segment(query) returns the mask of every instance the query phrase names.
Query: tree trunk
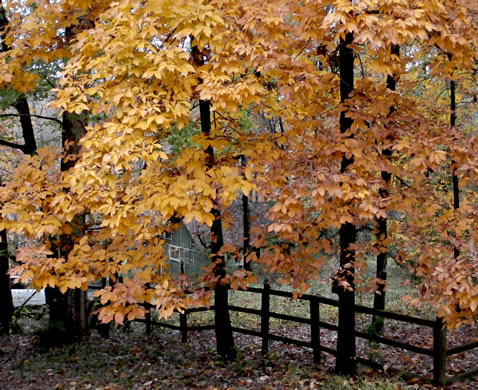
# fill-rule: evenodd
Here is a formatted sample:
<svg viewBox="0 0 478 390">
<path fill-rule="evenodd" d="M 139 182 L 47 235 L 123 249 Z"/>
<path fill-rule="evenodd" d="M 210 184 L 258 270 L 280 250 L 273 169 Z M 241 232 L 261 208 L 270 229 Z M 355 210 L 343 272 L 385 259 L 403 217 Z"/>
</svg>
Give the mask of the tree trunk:
<svg viewBox="0 0 478 390">
<path fill-rule="evenodd" d="M 246 261 L 246 257 L 250 251 L 250 236 L 249 213 L 249 197 L 244 194 L 242 196 L 243 224 L 243 266 L 244 270 L 249 271 L 251 270 L 251 263 Z M 241 163 L 244 167 L 246 164 L 246 157 L 241 155 Z"/>
<path fill-rule="evenodd" d="M 0 232 L 2 239 L 0 246 L 0 300 L 2 303 L 0 318 L 0 322 L 3 329 L 8 333 L 12 318 L 13 312 L 13 304 L 10 286 L 10 279 L 7 273 L 9 268 L 7 233 L 6 229 Z M 20 121 L 24 143 L 23 145 L 19 145 L 12 143 L 8 143 L 8 146 L 21 150 L 24 154 L 33 155 L 37 148 L 36 142 L 30 115 L 30 108 L 26 97 L 23 94 L 13 105 L 20 116 Z M 10 49 L 5 40 L 6 29 L 8 22 L 3 2 L 0 2 L 0 30 L 4 30 L 0 37 L 1 45 L 0 52 L 6 52 Z"/>
<path fill-rule="evenodd" d="M 214 274 L 220 278 L 214 290 L 215 302 L 214 306 L 215 314 L 216 347 L 218 355 L 227 360 L 234 360 L 236 356 L 234 341 L 230 319 L 228 305 L 228 286 L 222 284 L 221 280 L 225 275 L 225 260 L 224 255 L 219 255 L 220 250 L 223 245 L 223 237 L 221 215 L 218 209 L 215 206 L 212 210 L 214 220 L 211 229 L 211 241 L 212 261 L 217 264 L 214 269 Z M 206 101 L 200 101 L 200 117 L 202 133 L 209 137 L 211 131 L 210 110 L 210 103 Z M 213 167 L 215 162 L 213 147 L 208 146 L 207 150 L 208 158 L 207 164 L 209 168 Z M 203 63 L 201 55 L 196 46 L 193 46 L 193 56 L 195 61 L 199 64 Z"/>
<path fill-rule="evenodd" d="M 30 110 L 28 102 L 25 96 L 21 96 L 18 100 L 14 105 L 17 111 L 20 115 L 20 120 L 24 142 L 24 145 L 22 145 L 22 149 L 23 153 L 29 155 L 33 155 L 37 148 L 33 127 L 30 115 Z"/>
<path fill-rule="evenodd" d="M 214 205 L 211 211 L 214 217 L 210 232 L 211 240 L 212 262 L 217 264 L 214 269 L 214 273 L 219 279 L 214 290 L 215 304 L 214 303 L 215 319 L 216 349 L 219 356 L 226 360 L 235 360 L 236 356 L 236 352 L 228 306 L 228 286 L 221 283 L 226 274 L 225 265 L 225 256 L 219 254 L 220 250 L 223 245 L 223 234 L 221 216 L 220 210 Z M 201 128 L 202 134 L 209 138 L 211 131 L 211 121 L 210 102 L 200 100 L 199 104 Z M 204 65 L 204 58 L 202 54 L 194 43 L 193 36 L 191 40 L 192 44 L 192 61 L 196 66 L 200 66 Z M 208 156 L 206 164 L 208 168 L 212 168 L 215 164 L 214 148 L 210 144 L 206 150 Z"/>
<path fill-rule="evenodd" d="M 456 86 L 455 82 L 452 78 L 450 81 L 450 116 L 449 123 L 452 128 L 456 126 Z M 460 200 L 459 179 L 456 173 L 456 166 L 453 166 L 452 173 L 453 204 L 454 211 L 456 212 L 460 207 Z M 457 259 L 460 255 L 460 247 L 454 246 L 453 250 L 454 258 Z M 455 309 L 458 313 L 461 311 L 460 304 L 458 303 Z M 444 329 L 442 337 L 445 337 L 445 343 L 446 341 L 446 329 Z M 449 60 L 452 61 L 452 56 L 448 55 Z M 452 165 L 455 165 L 455 161 L 452 159 Z"/>
<path fill-rule="evenodd" d="M 87 292 L 79 289 L 71 289 L 62 294 L 58 289 L 48 288 L 46 292 L 46 297 L 49 307 L 50 323 L 62 323 L 67 333 L 71 339 L 76 339 L 88 332 L 87 301 Z M 64 146 L 67 159 L 61 161 L 61 171 L 64 172 L 73 167 L 77 159 L 74 156 L 78 154 L 80 148 L 79 141 L 85 133 L 84 127 L 80 120 L 76 118 L 71 114 L 65 113 L 63 116 L 63 123 L 62 142 Z M 84 216 L 82 215 L 74 218 L 72 222 L 72 231 L 71 235 L 64 235 L 61 237 L 59 251 L 61 256 L 67 258 L 74 244 L 74 238 L 78 238 L 84 234 Z"/>
<path fill-rule="evenodd" d="M 62 160 L 61 165 L 61 170 L 62 172 L 66 171 L 74 166 L 78 158 L 72 157 L 79 154 L 80 148 L 79 142 L 85 134 L 85 129 L 82 121 L 73 114 L 65 113 L 64 112 L 62 120 L 63 125 L 62 132 L 62 142 L 65 149 L 65 152 L 68 157 L 67 161 Z"/>
<path fill-rule="evenodd" d="M 86 293 L 78 289 L 69 290 L 63 295 L 58 288 L 45 288 L 46 297 L 49 307 L 49 320 L 50 324 L 61 323 L 70 339 L 76 339 L 85 333 L 88 328 L 87 309 Z"/>
<path fill-rule="evenodd" d="M 383 310 L 385 309 L 385 286 L 387 278 L 387 274 L 386 270 L 387 266 L 387 252 L 381 243 L 388 238 L 388 231 L 387 226 L 388 218 L 380 217 L 377 221 L 378 227 L 377 238 L 382 251 L 377 255 L 376 264 L 376 276 L 381 282 L 377 287 L 374 297 L 373 307 L 376 309 Z M 391 174 L 386 171 L 381 171 L 381 177 L 384 182 L 385 188 L 379 190 L 379 195 L 383 198 L 388 198 L 388 192 L 387 188 L 391 179 Z M 384 318 L 374 316 L 372 322 L 376 334 L 383 334 Z M 396 81 L 394 76 L 388 74 L 386 83 L 388 90 L 395 91 L 396 87 Z M 400 49 L 399 45 L 392 45 L 391 51 L 391 55 L 399 56 Z M 393 151 L 389 148 L 387 148 L 382 151 L 382 155 L 387 158 L 391 157 Z M 391 106 L 390 109 L 390 115 L 395 111 L 395 107 Z"/>
<path fill-rule="evenodd" d="M 214 307 L 215 311 L 215 328 L 217 353 L 224 359 L 233 361 L 236 357 L 236 352 L 232 330 L 228 306 L 228 286 L 224 285 L 221 280 L 226 275 L 225 268 L 225 260 L 224 255 L 218 255 L 223 245 L 223 234 L 221 216 L 220 212 L 215 206 L 212 210 L 214 220 L 211 229 L 211 241 L 212 261 L 216 263 L 214 270 L 214 274 L 219 277 L 219 282 L 217 283 L 214 291 L 215 301 Z M 211 128 L 210 115 L 210 103 L 206 101 L 200 101 L 200 116 L 202 133 L 209 137 Z M 206 151 L 208 155 L 208 168 L 214 167 L 214 149 L 209 145 Z"/>
<path fill-rule="evenodd" d="M 220 249 L 223 245 L 222 228 L 221 216 L 218 210 L 213 209 L 213 213 L 215 218 L 211 230 L 211 235 L 213 240 L 211 247 L 213 255 L 212 260 L 217 263 L 214 272 L 220 279 L 219 283 L 215 287 L 215 301 L 214 305 L 215 311 L 215 321 L 216 347 L 218 355 L 227 360 L 235 360 L 236 356 L 236 352 L 229 312 L 228 305 L 228 286 L 223 284 L 221 280 L 226 275 L 225 268 L 225 262 L 224 255 L 217 255 Z"/>
<path fill-rule="evenodd" d="M 12 319 L 13 313 L 13 302 L 10 287 L 10 279 L 7 273 L 9 268 L 9 262 L 7 236 L 7 231 L 3 230 L 0 232 L 2 240 L 0 244 L 0 300 L 2 304 L 0 308 L 0 333 L 8 333 Z M 20 116 L 20 120 L 24 144 L 15 146 L 19 150 L 26 154 L 31 155 L 37 150 L 36 142 L 30 115 L 30 109 L 26 97 L 22 95 L 14 105 Z M 3 8 L 0 8 L 0 29 L 4 20 L 6 21 Z"/>
<path fill-rule="evenodd" d="M 353 275 L 354 271 L 355 251 L 349 247 L 356 242 L 356 229 L 354 225 L 350 223 L 345 223 L 341 225 L 339 233 L 340 241 L 340 268 L 336 277 L 339 279 L 345 279 L 350 288 L 345 288 L 335 285 L 334 292 L 338 293 L 339 299 L 339 316 L 338 323 L 337 356 L 335 369 L 338 374 L 345 375 L 353 375 L 356 373 L 355 342 L 355 315 L 354 308 L 355 302 L 354 279 Z M 340 94 L 341 102 L 343 102 L 348 98 L 354 87 L 354 57 L 353 50 L 349 46 L 353 41 L 353 33 L 347 33 L 345 39 L 341 38 L 339 49 L 340 83 Z M 345 116 L 346 112 L 341 112 L 340 117 L 340 129 L 341 133 L 345 133 L 351 127 L 353 120 Z M 344 154 L 341 164 L 341 172 L 344 173 L 349 165 L 353 163 L 353 157 L 347 159 Z"/>
<path fill-rule="evenodd" d="M 452 78 L 450 81 L 450 119 L 449 123 L 452 128 L 456 126 L 456 86 L 455 82 Z M 453 167 L 452 172 L 453 201 L 453 207 L 456 212 L 460 206 L 459 187 L 459 179 L 456 173 L 456 167 Z M 458 258 L 460 254 L 460 248 L 454 247 L 454 257 Z M 453 56 L 449 55 L 450 62 Z M 454 165 L 455 161 L 452 161 L 452 165 Z"/>
<path fill-rule="evenodd" d="M 7 231 L 3 229 L 0 233 L 1 240 L 0 245 L 0 320 L 0 334 L 7 333 L 9 332 L 13 313 L 13 307 L 12 296 L 10 288 L 10 279 L 8 274 L 9 264 L 7 237 Z"/>
</svg>

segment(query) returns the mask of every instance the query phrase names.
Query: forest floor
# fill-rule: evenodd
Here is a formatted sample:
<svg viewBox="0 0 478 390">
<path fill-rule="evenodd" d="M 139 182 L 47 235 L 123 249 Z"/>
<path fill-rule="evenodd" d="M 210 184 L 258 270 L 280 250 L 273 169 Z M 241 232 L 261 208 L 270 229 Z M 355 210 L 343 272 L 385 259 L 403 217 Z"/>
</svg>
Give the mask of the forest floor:
<svg viewBox="0 0 478 390">
<path fill-rule="evenodd" d="M 35 314 L 30 314 L 30 318 L 20 321 L 24 332 L 0 339 L 0 386 L 1 390 L 46 389 L 101 389 L 105 390 L 142 389 L 286 389 L 373 390 L 424 389 L 433 387 L 415 380 L 407 382 L 398 376 L 387 375 L 365 367 L 360 367 L 360 374 L 350 379 L 333 375 L 334 358 L 323 352 L 320 365 L 313 364 L 311 351 L 307 349 L 271 341 L 269 354 L 262 356 L 259 338 L 236 334 L 235 339 L 239 356 L 237 361 L 226 364 L 215 355 L 215 340 L 213 331 L 192 332 L 186 344 L 181 344 L 179 332 L 162 328 L 154 328 L 149 337 L 145 333 L 144 325 L 134 322 L 127 332 L 113 327 L 108 338 L 103 338 L 95 331 L 80 342 L 47 350 L 38 347 L 38 336 L 34 335 L 33 328 L 38 326 L 38 321 L 33 321 Z M 393 353 L 390 348 L 379 350 L 368 344 L 358 343 L 359 354 L 367 356 L 373 353 L 408 372 L 430 374 L 430 362 L 414 354 L 404 355 Z M 414 337 L 413 342 L 423 345 L 428 344 L 430 335 L 425 332 L 400 328 L 390 322 L 386 329 L 400 339 Z M 449 363 L 449 374 L 476 368 L 478 364 L 478 354 L 472 352 Z M 282 326 L 273 330 L 279 334 L 300 339 L 309 337 L 307 328 Z M 476 329 L 464 328 L 461 332 L 451 336 L 451 344 L 462 343 L 470 338 L 476 339 Z M 454 384 L 448 388 L 455 390 L 478 390 L 478 378 Z M 321 334 L 321 342 L 332 345 L 335 341 L 331 331 Z"/>
</svg>

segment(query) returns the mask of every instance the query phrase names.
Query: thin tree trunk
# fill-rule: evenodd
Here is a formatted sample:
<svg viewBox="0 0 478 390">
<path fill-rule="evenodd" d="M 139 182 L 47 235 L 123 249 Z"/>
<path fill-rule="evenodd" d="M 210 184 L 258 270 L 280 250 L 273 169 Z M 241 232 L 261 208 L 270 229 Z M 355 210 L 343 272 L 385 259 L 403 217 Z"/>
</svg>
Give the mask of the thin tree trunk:
<svg viewBox="0 0 478 390">
<path fill-rule="evenodd" d="M 243 249 L 243 266 L 244 270 L 249 271 L 251 270 L 251 263 L 245 260 L 250 251 L 250 237 L 249 214 L 249 199 L 247 195 L 243 194 L 242 197 L 243 221 L 243 232 L 244 236 Z"/>
<path fill-rule="evenodd" d="M 3 331 L 8 333 L 12 319 L 13 311 L 13 304 L 10 286 L 10 279 L 7 273 L 9 268 L 7 233 L 6 229 L 0 232 L 2 240 L 0 244 L 0 301 L 2 302 L 0 318 L 0 325 Z M 30 110 L 26 96 L 21 96 L 14 105 L 20 116 L 20 121 L 22 129 L 22 134 L 24 141 L 24 145 L 19 145 L 12 143 L 8 143 L 8 146 L 21 150 L 23 153 L 31 155 L 35 152 L 37 148 L 30 115 Z M 6 28 L 8 23 L 3 2 L 0 2 L 0 30 L 5 31 L 0 36 L 1 44 L 0 51 L 4 52 L 10 49 L 5 41 Z"/>
<path fill-rule="evenodd" d="M 456 127 L 456 85 L 453 79 L 450 82 L 450 111 L 451 109 L 450 118 L 450 127 Z M 452 174 L 453 199 L 453 206 L 455 211 L 459 210 L 460 205 L 459 188 L 459 181 L 458 177 L 456 173 L 456 167 L 453 167 Z M 454 257 L 458 258 L 460 254 L 460 249 L 454 246 Z M 452 161 L 452 165 L 456 162 Z M 451 55 L 449 58 L 451 59 Z"/>
<path fill-rule="evenodd" d="M 377 255 L 376 264 L 376 276 L 381 282 L 377 287 L 374 296 L 374 301 L 373 306 L 375 309 L 384 310 L 386 298 L 385 295 L 385 286 L 387 278 L 387 254 L 386 249 L 382 243 L 388 238 L 388 231 L 387 226 L 388 218 L 384 217 L 381 217 L 377 219 L 378 229 L 377 236 L 381 252 Z M 381 177 L 384 182 L 384 188 L 379 190 L 379 195 L 383 198 L 387 198 L 389 194 L 387 188 L 391 179 L 391 174 L 386 171 L 381 171 Z M 374 316 L 372 322 L 376 334 L 383 334 L 384 318 Z M 389 74 L 386 81 L 387 88 L 392 91 L 396 91 L 396 83 L 395 76 Z M 391 51 L 391 55 L 399 56 L 400 50 L 399 45 L 392 45 Z M 392 151 L 389 147 L 382 150 L 382 155 L 387 158 L 391 158 Z M 390 109 L 390 115 L 395 111 L 395 107 L 391 106 Z"/>
<path fill-rule="evenodd" d="M 0 332 L 8 333 L 12 322 L 13 310 L 13 304 L 10 286 L 10 279 L 8 274 L 9 264 L 7 233 L 5 229 L 0 232 L 2 239 L 0 246 L 0 300 L 2 303 L 0 309 Z M 20 116 L 20 120 L 24 145 L 19 145 L 12 144 L 10 145 L 20 150 L 25 154 L 31 155 L 35 153 L 37 147 L 30 115 L 30 110 L 26 96 L 21 96 L 14 105 Z M 1 21 L 6 21 L 3 8 L 0 8 L 0 29 L 1 27 Z M 3 50 L 5 45 L 1 45 Z"/>
<path fill-rule="evenodd" d="M 212 210 L 214 220 L 211 229 L 211 241 L 212 261 L 216 263 L 214 270 L 215 276 L 219 277 L 219 281 L 216 285 L 215 290 L 215 301 L 214 305 L 215 315 L 215 322 L 216 344 L 217 352 L 222 358 L 233 361 L 236 357 L 236 352 L 232 330 L 228 306 L 228 287 L 220 281 L 226 276 L 224 255 L 218 255 L 223 245 L 223 234 L 221 216 L 220 211 L 214 206 Z M 200 101 L 200 116 L 202 133 L 209 137 L 211 128 L 210 115 L 210 103 L 206 101 Z M 209 145 L 206 151 L 208 155 L 208 168 L 214 167 L 214 149 Z"/>
<path fill-rule="evenodd" d="M 9 265 L 9 261 L 7 239 L 7 232 L 5 229 L 0 231 L 0 236 L 1 240 L 0 245 L 0 334 L 5 333 L 9 333 L 13 312 L 13 305 L 10 287 L 10 279 L 8 273 Z"/>
<path fill-rule="evenodd" d="M 450 128 L 456 126 L 456 86 L 455 82 L 452 78 L 450 81 Z M 453 199 L 453 207 L 455 212 L 459 209 L 460 205 L 460 200 L 459 179 L 456 173 L 456 166 L 454 166 L 452 170 L 452 177 Z M 453 249 L 454 258 L 457 259 L 460 255 L 460 249 L 455 245 Z M 459 304 L 459 302 L 456 307 L 456 311 L 460 313 L 461 309 Z M 450 54 L 448 57 L 451 62 L 452 57 Z M 452 160 L 452 166 L 456 162 Z M 443 331 L 446 332 L 446 329 Z"/>
<path fill-rule="evenodd" d="M 339 233 L 340 243 L 340 267 L 337 277 L 346 280 L 350 288 L 349 290 L 342 287 L 336 286 L 334 290 L 339 295 L 339 316 L 338 323 L 337 356 L 335 369 L 338 374 L 345 375 L 354 375 L 356 372 L 356 365 L 355 352 L 356 348 L 355 337 L 355 317 L 354 308 L 355 302 L 354 279 L 353 275 L 354 271 L 355 251 L 349 247 L 356 242 L 356 229 L 354 225 L 350 223 L 345 223 L 341 225 Z M 349 46 L 353 41 L 353 33 L 347 33 L 345 39 L 341 38 L 339 50 L 340 82 L 340 98 L 343 103 L 350 95 L 354 88 L 354 56 L 352 48 Z M 353 120 L 345 116 L 345 112 L 341 112 L 340 117 L 340 129 L 341 133 L 345 133 L 351 127 Z M 341 172 L 344 173 L 349 165 L 354 163 L 353 157 L 347 159 L 344 154 L 341 164 Z"/>
<path fill-rule="evenodd" d="M 13 304 L 10 286 L 10 279 L 8 273 L 9 265 L 7 232 L 4 228 L 0 233 L 1 240 L 0 245 L 0 300 L 1 304 L 0 309 L 0 333 L 8 333 L 9 331 L 13 313 Z M 6 18 L 5 11 L 2 3 L 0 3 L 0 29 L 3 29 L 8 23 Z M 5 37 L 3 33 L 0 37 L 1 43 L 1 51 L 6 51 L 8 48 L 4 40 Z"/>
<path fill-rule="evenodd" d="M 219 356 L 226 360 L 235 360 L 236 356 L 236 352 L 228 306 L 228 286 L 223 284 L 222 281 L 226 274 L 225 265 L 225 256 L 219 254 L 223 244 L 223 233 L 221 215 L 220 210 L 214 206 L 211 211 L 214 217 L 211 229 L 211 240 L 212 262 L 217 264 L 214 269 L 214 273 L 219 279 L 214 291 L 215 303 L 214 302 L 215 320 L 216 348 Z M 209 138 L 211 131 L 211 121 L 210 102 L 201 100 L 199 103 L 201 128 L 202 133 Z M 198 66 L 204 65 L 204 59 L 202 54 L 194 43 L 194 39 L 192 36 L 192 61 Z M 215 166 L 215 157 L 213 147 L 209 145 L 206 151 L 208 156 L 206 164 L 209 169 Z"/>
<path fill-rule="evenodd" d="M 249 212 L 249 197 L 243 193 L 242 198 L 243 222 L 243 266 L 244 270 L 249 271 L 251 270 L 251 266 L 250 262 L 246 262 L 246 258 L 250 251 L 250 235 Z M 244 167 L 246 164 L 246 157 L 241 155 L 241 163 Z"/>
</svg>

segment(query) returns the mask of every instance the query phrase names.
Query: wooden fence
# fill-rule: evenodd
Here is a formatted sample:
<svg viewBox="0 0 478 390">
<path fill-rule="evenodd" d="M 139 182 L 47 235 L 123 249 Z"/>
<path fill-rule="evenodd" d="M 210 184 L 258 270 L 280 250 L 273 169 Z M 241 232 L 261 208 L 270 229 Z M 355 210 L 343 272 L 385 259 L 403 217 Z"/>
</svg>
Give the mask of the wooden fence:
<svg viewBox="0 0 478 390">
<path fill-rule="evenodd" d="M 269 349 L 269 342 L 273 340 L 285 343 L 312 348 L 314 362 L 320 362 L 322 351 L 337 356 L 337 350 L 321 344 L 320 335 L 321 328 L 333 331 L 339 330 L 337 325 L 326 322 L 320 320 L 320 305 L 339 307 L 339 300 L 318 296 L 305 294 L 296 299 L 310 302 L 310 317 L 306 318 L 278 313 L 270 311 L 270 296 L 293 298 L 293 294 L 289 292 L 270 289 L 269 285 L 265 283 L 264 288 L 255 288 L 251 287 L 243 291 L 257 294 L 261 294 L 261 309 L 258 309 L 229 305 L 229 310 L 257 315 L 261 320 L 260 331 L 238 327 L 233 327 L 234 332 L 260 337 L 262 341 L 262 350 L 265 354 Z M 447 357 L 473 349 L 478 347 L 478 341 L 447 350 L 446 333 L 441 319 L 431 320 L 371 308 L 355 304 L 355 313 L 361 313 L 431 328 L 433 335 L 433 345 L 430 349 L 362 331 L 355 331 L 356 337 L 368 340 L 378 344 L 387 345 L 411 352 L 433 357 L 433 377 L 426 377 L 403 371 L 393 367 L 387 367 L 387 371 L 398 372 L 405 378 L 417 378 L 435 385 L 440 386 L 459 381 L 478 374 L 478 369 L 450 377 L 446 374 Z M 194 308 L 185 310 L 180 316 L 179 326 L 164 322 L 152 321 L 150 314 L 144 319 L 135 319 L 135 321 L 146 323 L 146 332 L 150 332 L 152 326 L 159 326 L 181 331 L 182 342 L 187 342 L 188 332 L 214 329 L 214 325 L 188 326 L 188 314 L 201 311 L 214 310 L 214 306 L 209 308 Z M 310 325 L 310 342 L 277 335 L 270 333 L 270 318 L 275 318 Z M 357 357 L 357 362 L 374 368 L 383 369 L 385 365 L 368 358 Z"/>
</svg>

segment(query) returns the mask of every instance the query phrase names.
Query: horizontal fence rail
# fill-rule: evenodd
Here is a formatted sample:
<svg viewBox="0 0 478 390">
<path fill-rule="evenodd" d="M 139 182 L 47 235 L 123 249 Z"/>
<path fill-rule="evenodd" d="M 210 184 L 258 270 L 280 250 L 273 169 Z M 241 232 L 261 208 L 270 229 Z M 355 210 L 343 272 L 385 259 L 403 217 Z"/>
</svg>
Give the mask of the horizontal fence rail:
<svg viewBox="0 0 478 390">
<path fill-rule="evenodd" d="M 424 319 L 417 317 L 381 310 L 359 305 L 355 305 L 355 312 L 358 313 L 369 314 L 377 316 L 409 323 L 425 326 L 431 327 L 435 326 L 435 321 L 433 320 Z"/>
<path fill-rule="evenodd" d="M 447 353 L 447 356 L 449 356 L 470 350 L 478 347 L 478 341 L 476 341 L 471 343 L 448 349 L 446 353 Z"/>
<path fill-rule="evenodd" d="M 376 343 L 387 345 L 398 348 L 421 354 L 432 356 L 434 355 L 434 350 L 430 348 L 426 348 L 417 346 L 380 336 L 358 331 L 356 329 L 355 335 L 361 338 L 373 341 Z"/>
</svg>

